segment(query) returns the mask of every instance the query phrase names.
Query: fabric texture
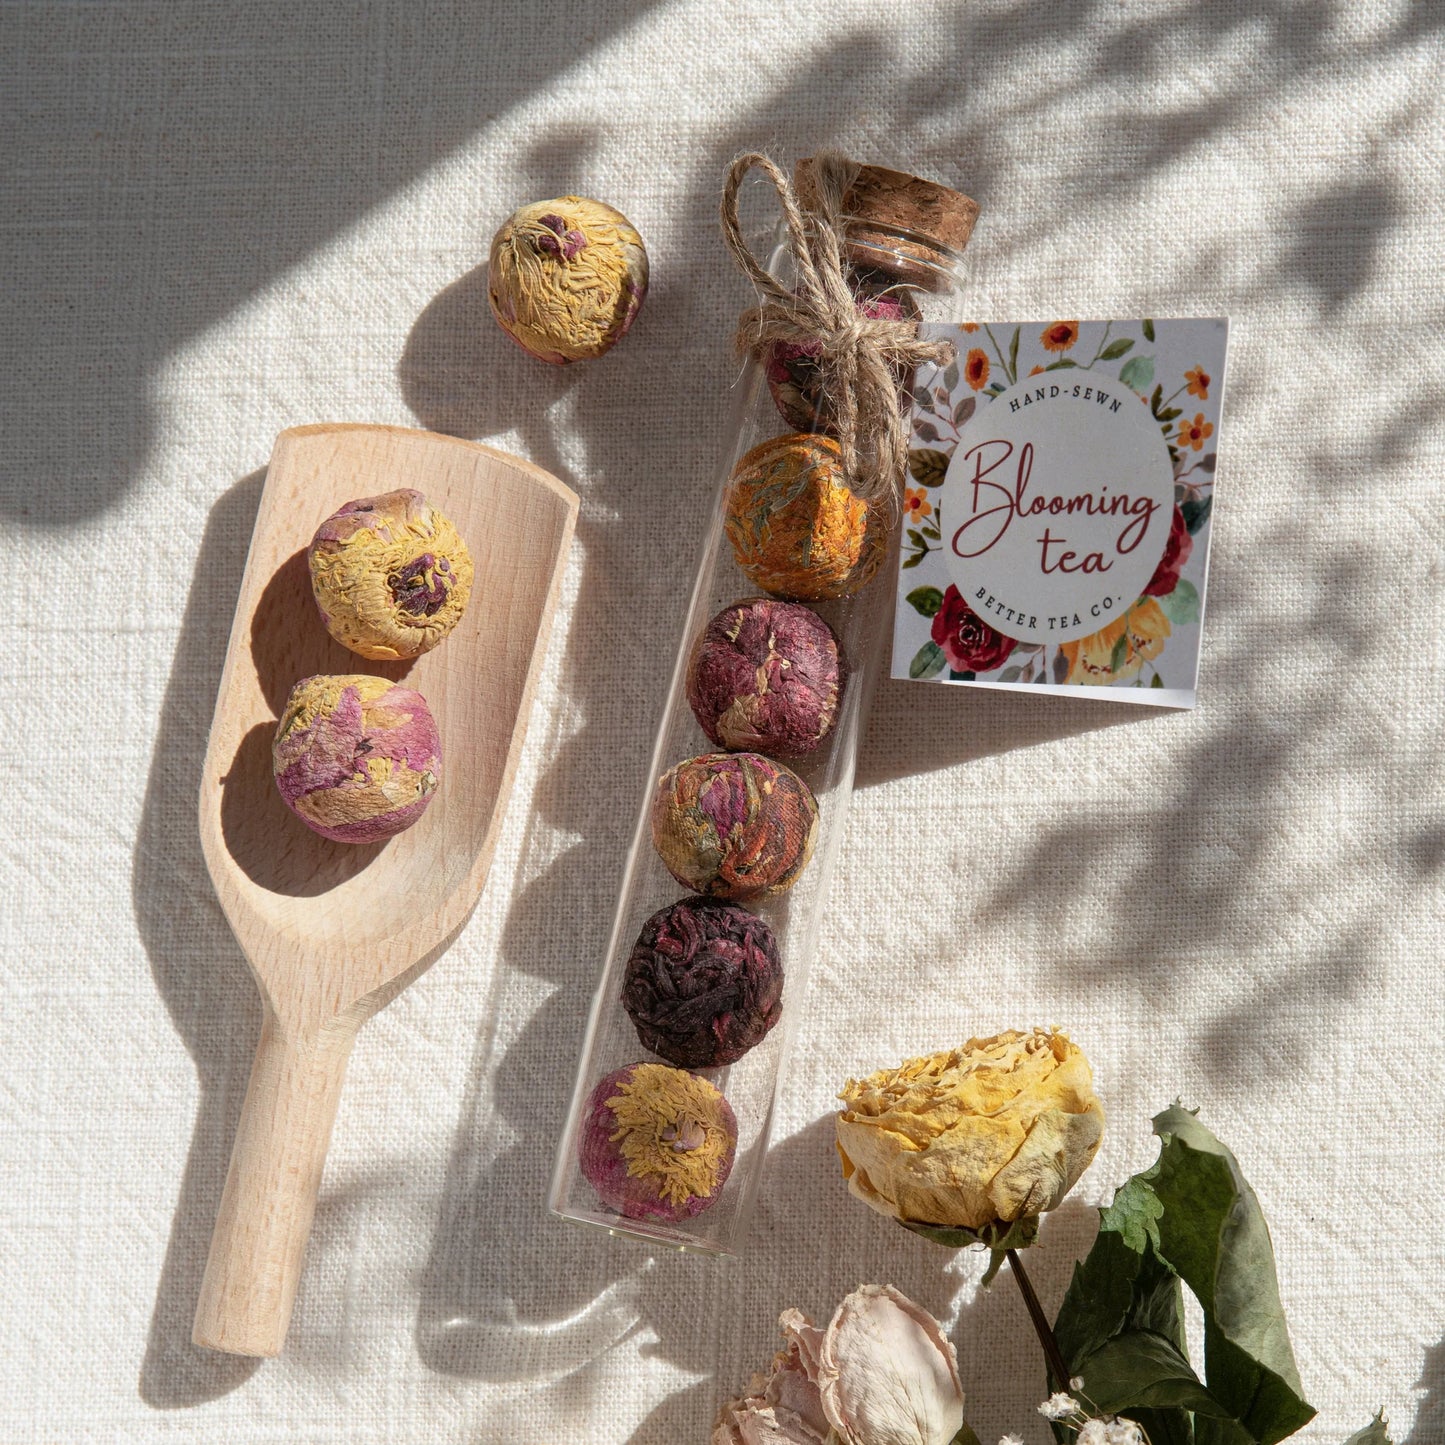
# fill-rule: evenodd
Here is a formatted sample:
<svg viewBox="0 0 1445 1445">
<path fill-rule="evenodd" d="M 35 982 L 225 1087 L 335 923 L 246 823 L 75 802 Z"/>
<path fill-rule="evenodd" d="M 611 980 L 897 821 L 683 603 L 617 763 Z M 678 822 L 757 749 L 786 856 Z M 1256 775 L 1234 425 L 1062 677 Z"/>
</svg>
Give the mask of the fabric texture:
<svg viewBox="0 0 1445 1445">
<path fill-rule="evenodd" d="M 675 1442 L 704 1439 L 718 1406 L 771 1358 L 785 1306 L 823 1320 L 858 1283 L 893 1284 L 942 1317 L 958 1349 L 969 1419 L 985 1442 L 1011 1429 L 1042 1445 L 1043 1364 L 1013 1286 L 978 1289 L 985 1261 L 913 1238 L 849 1197 L 832 1149 L 830 1114 L 845 1078 L 1007 1028 L 1059 1023 L 1087 1050 L 1110 1119 L 1098 1159 L 1029 1253 L 1037 1288 L 1053 1310 L 1114 1186 L 1155 1157 L 1148 1118 L 1181 1097 L 1236 1151 L 1269 1216 L 1301 1377 L 1320 1414 L 1299 1440 L 1334 1445 L 1385 1405 L 1401 1443 L 1445 1442 L 1445 1146 L 1440 1135 L 1444 826 L 1440 757 L 1444 436 L 1441 5 L 1320 0 L 993 0 L 977 4 L 428 3 L 7 0 L 0 8 L 0 100 L 6 149 L 0 387 L 8 757 L 0 877 L 5 1040 L 0 1147 L 0 1435 L 7 1441 Z M 1233 325 L 1199 706 L 1192 714 L 884 683 L 877 699 L 747 1259 L 664 1256 L 549 1218 L 542 1204 L 728 425 L 735 316 L 755 299 L 724 253 L 715 208 L 728 161 L 756 147 L 787 163 L 826 144 L 960 186 L 981 203 L 964 304 L 971 316 L 1229 315 Z M 582 512 L 548 665 L 487 893 L 449 955 L 364 1029 L 352 1059 L 286 1353 L 264 1365 L 193 1349 L 190 1320 L 260 1018 L 254 987 L 208 884 L 195 822 L 199 767 L 265 463 L 280 428 L 354 419 L 447 430 L 529 456 L 580 492 Z M 603 360 L 554 370 L 522 354 L 488 315 L 484 265 L 492 233 L 516 205 L 574 191 L 618 206 L 648 242 L 652 290 L 630 335 Z"/>
</svg>

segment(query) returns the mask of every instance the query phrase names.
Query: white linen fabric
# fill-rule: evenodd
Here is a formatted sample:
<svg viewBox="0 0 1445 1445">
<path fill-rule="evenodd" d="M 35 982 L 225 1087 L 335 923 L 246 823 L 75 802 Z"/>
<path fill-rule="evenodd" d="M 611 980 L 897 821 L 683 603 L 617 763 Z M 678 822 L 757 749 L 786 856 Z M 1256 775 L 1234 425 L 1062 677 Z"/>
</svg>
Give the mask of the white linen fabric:
<svg viewBox="0 0 1445 1445">
<path fill-rule="evenodd" d="M 1445 456 L 1442 7 L 1429 3 L 992 0 L 988 3 L 422 3 L 37 0 L 0 5 L 0 106 L 4 107 L 3 338 L 6 825 L 0 845 L 5 1035 L 0 1153 L 0 1438 L 9 1441 L 675 1442 L 705 1439 L 717 1406 L 772 1355 L 784 1306 L 824 1319 L 858 1282 L 892 1283 L 942 1317 L 957 1345 L 974 1428 L 1044 1442 L 1042 1362 L 1013 1285 L 978 1289 L 983 1260 L 908 1237 L 846 1195 L 827 1116 L 845 1077 L 1008 1026 L 1059 1022 L 1087 1049 L 1110 1117 L 1102 1153 L 1028 1260 L 1051 1310 L 1116 1183 L 1155 1157 L 1148 1118 L 1181 1096 L 1234 1148 L 1269 1214 L 1300 1373 L 1320 1415 L 1299 1440 L 1334 1445 L 1384 1405 L 1409 1445 L 1445 1442 L 1445 1146 L 1442 1142 L 1442 507 Z M 728 420 L 731 322 L 752 297 L 723 251 L 714 214 L 726 162 L 758 146 L 788 162 L 827 143 L 960 186 L 982 203 L 963 305 L 973 317 L 1230 315 L 1231 355 L 1199 709 L 1191 714 L 886 683 L 880 690 L 748 1259 L 659 1256 L 549 1218 L 542 1201 Z M 351 1064 L 287 1351 L 264 1365 L 194 1350 L 189 1321 L 260 1017 L 253 986 L 210 890 L 195 831 L 197 775 L 263 469 L 277 430 L 317 420 L 366 420 L 447 430 L 525 454 L 577 488 L 583 507 L 559 622 L 500 849 L 481 906 L 447 957 L 364 1030 Z M 491 233 L 516 204 L 577 190 L 622 208 L 650 245 L 653 288 L 633 333 L 602 362 L 552 370 L 517 351 L 487 314 L 484 263 Z"/>
</svg>

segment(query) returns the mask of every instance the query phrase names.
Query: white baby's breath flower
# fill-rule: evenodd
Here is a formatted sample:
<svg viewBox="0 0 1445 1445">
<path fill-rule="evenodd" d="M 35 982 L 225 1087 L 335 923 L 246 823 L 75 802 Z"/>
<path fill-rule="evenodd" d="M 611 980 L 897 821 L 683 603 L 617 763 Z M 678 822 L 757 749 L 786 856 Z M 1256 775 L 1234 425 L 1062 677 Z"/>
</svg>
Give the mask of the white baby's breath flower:
<svg viewBox="0 0 1445 1445">
<path fill-rule="evenodd" d="M 1022 1439 L 1018 1434 L 1009 1433 L 1000 1438 L 998 1445 L 1025 1445 Z"/>
<path fill-rule="evenodd" d="M 1076 1440 L 1076 1445 L 1108 1445 L 1107 1428 L 1104 1421 L 1096 1418 L 1090 1418 L 1080 1427 Z"/>
<path fill-rule="evenodd" d="M 1051 1421 L 1061 1421 L 1079 1410 L 1078 1401 L 1063 1392 L 1056 1392 L 1038 1406 L 1039 1413 Z"/>
<path fill-rule="evenodd" d="M 1144 1437 L 1142 1429 L 1136 1422 L 1122 1418 L 1117 1418 L 1107 1423 L 1105 1440 L 1107 1445 L 1144 1445 Z"/>
<path fill-rule="evenodd" d="M 1084 1384 L 1084 1380 L 1082 1376 L 1074 1376 L 1069 1381 L 1069 1386 L 1071 1391 L 1078 1392 L 1082 1391 Z"/>
</svg>

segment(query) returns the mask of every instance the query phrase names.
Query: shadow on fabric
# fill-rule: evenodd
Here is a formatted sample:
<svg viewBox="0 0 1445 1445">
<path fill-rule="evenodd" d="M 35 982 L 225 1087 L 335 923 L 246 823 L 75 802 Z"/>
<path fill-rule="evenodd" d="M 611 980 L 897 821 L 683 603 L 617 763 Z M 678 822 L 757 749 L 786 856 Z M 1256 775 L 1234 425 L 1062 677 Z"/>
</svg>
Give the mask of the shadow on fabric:
<svg viewBox="0 0 1445 1445">
<path fill-rule="evenodd" d="M 139 1385 L 141 1397 L 156 1408 L 191 1407 L 226 1393 L 247 1380 L 261 1362 L 193 1346 L 191 1329 L 210 1239 L 261 1023 L 261 1004 L 254 981 L 211 888 L 197 825 L 197 802 L 210 723 L 251 534 L 265 478 L 264 468 L 240 480 L 214 504 L 203 535 L 157 732 L 135 851 L 132 891 L 136 921 L 159 992 L 196 1066 L 199 1097 L 192 1137 L 152 1314 Z"/>
<path fill-rule="evenodd" d="M 724 345 L 745 294 L 718 244 L 660 267 L 636 327 L 610 356 L 586 368 L 547 369 L 509 346 L 487 311 L 484 266 L 457 278 L 418 317 L 397 368 L 405 399 L 423 424 L 480 439 L 514 430 L 532 456 L 581 493 L 582 577 L 560 671 L 574 730 L 557 736 L 534 799 L 518 876 L 467 1087 L 417 1318 L 417 1350 L 435 1371 L 496 1382 L 536 1382 L 566 1411 L 612 1411 L 599 1363 L 624 1340 L 702 1379 L 663 1402 L 632 1434 L 633 1445 L 704 1436 L 717 1407 L 773 1350 L 777 1310 L 794 1303 L 822 1316 L 861 1280 L 886 1279 L 941 1314 L 975 1265 L 887 1227 L 845 1197 L 823 1120 L 771 1149 L 742 1291 L 717 1267 L 613 1242 L 542 1214 L 551 1167 L 656 721 L 650 709 L 671 669 L 676 636 L 639 634 L 634 616 L 684 612 L 695 555 L 675 517 L 703 514 L 725 441 L 722 404 L 737 370 Z M 828 143 L 960 183 L 988 210 L 1009 183 L 1007 152 L 992 142 L 999 126 L 1045 127 L 1059 101 L 1052 58 L 1071 63 L 1071 86 L 1101 98 L 1097 138 L 1113 159 L 1059 182 L 1061 208 L 1080 213 L 1156 182 L 1186 151 L 1227 137 L 1251 103 L 1329 72 L 1334 3 L 1275 4 L 1256 14 L 1161 13 L 1130 22 L 1111 41 L 1074 48 L 1104 8 L 1088 0 L 1026 0 L 994 15 L 952 17 L 894 69 L 895 38 L 884 26 L 855 30 L 814 55 L 698 158 L 680 222 L 687 235 L 715 234 L 719 178 L 736 152 L 770 144 L 792 156 Z M 1040 936 L 1038 956 L 1060 976 L 1120 969 L 1153 998 L 1182 956 L 1222 937 L 1254 950 L 1257 917 L 1229 907 L 1277 841 L 1268 805 L 1306 763 L 1288 728 L 1293 707 L 1317 706 L 1333 684 L 1323 668 L 1309 695 L 1220 722 L 1197 752 L 1106 814 L 1063 807 L 1020 846 L 1008 876 L 975 901 L 982 921 L 1017 916 L 1028 899 L 1083 918 L 1076 937 Z M 1295 241 L 1238 285 L 1204 214 L 1178 243 L 1197 263 L 1150 301 L 1156 314 L 1194 314 L 1201 295 L 1238 312 L 1289 293 L 1303 335 L 1371 276 L 1399 206 L 1387 179 L 1353 175 L 1289 211 Z M 864 786 L 1067 739 L 1107 747 L 1098 735 L 1126 721 L 1168 736 L 1174 717 L 1127 705 L 884 686 L 874 710 L 858 778 Z M 1354 541 L 1328 540 L 1301 563 L 1313 605 L 1300 615 L 1251 618 L 1251 585 L 1288 546 L 1284 526 L 1230 529 L 1226 507 L 1211 589 L 1216 642 L 1205 651 L 1203 695 L 1268 697 L 1284 655 L 1331 644 L 1367 646 L 1333 604 L 1374 560 Z M 1277 1062 L 1292 1006 L 1314 999 L 1345 1008 L 1371 961 L 1372 915 L 1349 919 L 1326 954 L 1284 961 L 1278 976 L 1201 1030 L 1200 1064 L 1218 1079 L 1247 1077 L 1261 1056 Z M 1163 114 L 1135 102 L 1185 55 L 1222 44 L 1220 29 L 1258 26 L 1257 63 Z M 1029 1263 L 1051 1313 L 1093 1234 L 1093 1212 L 1069 1203 L 1049 1223 Z M 992 1330 L 1013 1360 L 1038 1358 L 1023 1307 L 1003 1285 L 964 1307 L 965 1339 Z M 573 188 L 585 170 L 585 139 L 563 130 L 518 162 L 544 195 Z M 967 1384 L 990 1403 L 974 1423 L 984 1438 L 1031 1419 L 1039 1397 L 1028 1383 L 1002 1388 L 976 1361 Z M 1029 36 L 1039 82 L 1005 113 L 982 108 L 974 78 L 1015 64 L 1020 35 Z M 1055 229 L 1045 216 L 978 259 L 981 288 Z M 1101 899 L 1094 886 L 1101 859 L 1129 858 L 1133 885 Z M 1370 443 L 1384 457 L 1408 445 L 1412 418 L 1393 418 Z M 1321 490 L 1343 483 L 1353 458 L 1312 457 Z M 1430 22 L 1417 7 L 1377 43 L 1406 45 Z M 1177 885 L 1156 908 L 1138 903 L 1166 863 Z M 911 145 L 944 108 L 951 139 Z M 497 1022 L 522 1008 L 529 1021 L 503 1042 Z M 906 731 L 915 746 L 905 762 L 891 740 Z M 1231 394 L 1236 407 L 1250 385 L 1247 365 Z M 516 413 L 508 399 L 531 392 L 533 403 Z"/>
<path fill-rule="evenodd" d="M 657 0 L 586 0 L 568 6 L 565 23 L 547 6 L 514 7 L 500 26 L 462 0 L 429 4 L 422 13 L 406 0 L 362 6 L 302 6 L 269 0 L 238 7 L 213 0 L 118 0 L 56 21 L 55 7 L 35 6 L 8 16 L 3 83 L 10 105 L 7 141 L 23 211 L 0 237 L 0 255 L 14 305 L 0 334 L 0 410 L 7 418 L 7 443 L 0 478 L 0 514 L 43 527 L 71 526 L 110 508 L 132 486 L 155 440 L 153 385 L 170 356 L 513 107 L 532 98 L 593 49 L 649 12 Z"/>
</svg>

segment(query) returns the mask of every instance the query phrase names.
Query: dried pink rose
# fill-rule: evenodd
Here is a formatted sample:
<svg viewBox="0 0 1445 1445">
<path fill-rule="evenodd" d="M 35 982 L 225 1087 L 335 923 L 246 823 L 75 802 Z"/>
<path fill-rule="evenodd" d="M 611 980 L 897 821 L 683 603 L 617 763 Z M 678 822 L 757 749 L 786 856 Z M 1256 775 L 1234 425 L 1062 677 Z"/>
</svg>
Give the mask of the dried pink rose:
<svg viewBox="0 0 1445 1445">
<path fill-rule="evenodd" d="M 948 1445 L 963 1424 L 963 1394 L 954 1349 L 937 1320 L 891 1286 L 863 1285 L 844 1300 L 823 1332 L 794 1309 L 779 1318 L 788 1345 L 774 1360 L 771 1374 L 753 1378 L 748 1394 L 726 1405 L 714 1428 L 711 1445 L 821 1445 L 833 1439 L 845 1445 Z"/>
</svg>

